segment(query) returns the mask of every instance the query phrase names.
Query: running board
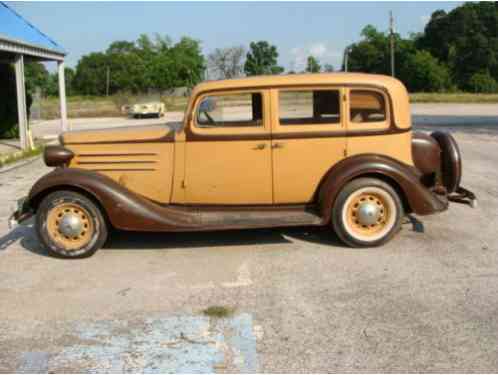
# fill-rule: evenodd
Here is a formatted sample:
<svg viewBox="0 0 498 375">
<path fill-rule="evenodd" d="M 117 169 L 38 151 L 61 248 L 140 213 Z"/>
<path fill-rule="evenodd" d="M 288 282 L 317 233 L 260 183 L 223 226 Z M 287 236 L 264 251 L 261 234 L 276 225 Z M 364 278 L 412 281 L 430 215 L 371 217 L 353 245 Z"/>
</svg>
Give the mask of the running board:
<svg viewBox="0 0 498 375">
<path fill-rule="evenodd" d="M 272 207 L 264 208 L 252 208 L 238 209 L 232 208 L 212 210 L 200 207 L 199 212 L 201 225 L 203 230 L 230 229 L 255 228 L 281 227 L 294 226 L 322 225 L 322 219 L 313 209 L 301 207 L 297 208 Z"/>
</svg>

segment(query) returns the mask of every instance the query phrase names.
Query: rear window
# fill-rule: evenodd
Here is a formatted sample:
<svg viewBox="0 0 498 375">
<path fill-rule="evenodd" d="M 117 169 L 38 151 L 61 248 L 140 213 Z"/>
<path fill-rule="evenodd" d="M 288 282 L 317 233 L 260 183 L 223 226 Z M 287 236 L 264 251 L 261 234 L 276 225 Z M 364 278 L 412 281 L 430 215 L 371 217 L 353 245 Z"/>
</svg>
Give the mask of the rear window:
<svg viewBox="0 0 498 375">
<path fill-rule="evenodd" d="M 386 120 L 386 105 L 384 97 L 381 93 L 375 91 L 361 90 L 351 90 L 350 95 L 350 118 L 352 123 L 362 123 L 381 122 Z"/>
<path fill-rule="evenodd" d="M 331 124 L 336 124 L 340 123 L 340 96 L 338 90 L 304 90 L 300 91 L 279 91 L 279 120 L 281 125 Z"/>
</svg>

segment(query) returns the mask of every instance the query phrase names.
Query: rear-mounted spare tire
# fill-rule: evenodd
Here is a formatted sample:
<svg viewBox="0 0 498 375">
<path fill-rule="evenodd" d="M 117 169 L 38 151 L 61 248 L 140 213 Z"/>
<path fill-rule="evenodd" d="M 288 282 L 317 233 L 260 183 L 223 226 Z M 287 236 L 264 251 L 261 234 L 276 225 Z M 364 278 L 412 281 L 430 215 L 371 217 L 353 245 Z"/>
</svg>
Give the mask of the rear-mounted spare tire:
<svg viewBox="0 0 498 375">
<path fill-rule="evenodd" d="M 455 139 L 448 133 L 437 131 L 430 134 L 438 143 L 441 149 L 441 175 L 443 183 L 449 194 L 455 192 L 460 185 L 462 172 L 462 167 L 461 154 Z"/>
</svg>

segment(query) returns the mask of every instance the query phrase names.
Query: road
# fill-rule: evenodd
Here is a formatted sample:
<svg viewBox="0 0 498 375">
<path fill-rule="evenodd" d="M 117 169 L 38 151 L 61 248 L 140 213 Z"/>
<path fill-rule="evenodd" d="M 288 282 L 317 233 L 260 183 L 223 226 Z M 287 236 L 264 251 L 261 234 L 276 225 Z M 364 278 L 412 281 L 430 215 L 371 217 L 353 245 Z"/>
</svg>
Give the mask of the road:
<svg viewBox="0 0 498 375">
<path fill-rule="evenodd" d="M 9 232 L 5 221 L 16 198 L 26 194 L 34 180 L 48 170 L 40 160 L 0 175 L 0 372 L 240 372 L 498 372 L 498 239 L 496 235 L 498 211 L 498 134 L 478 124 L 472 135 L 466 127 L 453 132 L 463 152 L 464 168 L 463 185 L 476 193 L 479 199 L 478 209 L 453 203 L 446 213 L 427 217 L 410 217 L 395 240 L 380 248 L 359 250 L 343 247 L 329 229 L 304 228 L 237 231 L 195 234 L 167 234 L 113 233 L 105 249 L 88 259 L 73 261 L 49 258 L 40 246 L 30 223 Z M 214 304 L 232 309 L 232 314 L 222 318 L 207 317 L 202 311 Z"/>
</svg>

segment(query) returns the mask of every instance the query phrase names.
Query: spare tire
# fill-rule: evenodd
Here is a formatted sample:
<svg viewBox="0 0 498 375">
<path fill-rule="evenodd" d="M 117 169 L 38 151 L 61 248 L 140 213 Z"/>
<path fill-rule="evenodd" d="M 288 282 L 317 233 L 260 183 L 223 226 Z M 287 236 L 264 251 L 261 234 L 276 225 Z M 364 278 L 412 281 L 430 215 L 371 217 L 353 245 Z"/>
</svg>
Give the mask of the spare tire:
<svg viewBox="0 0 498 375">
<path fill-rule="evenodd" d="M 446 188 L 448 193 L 452 193 L 456 191 L 460 184 L 462 172 L 462 164 L 460 151 L 454 138 L 448 133 L 437 131 L 430 134 L 438 143 L 441 149 L 441 172 L 443 184 Z"/>
</svg>

